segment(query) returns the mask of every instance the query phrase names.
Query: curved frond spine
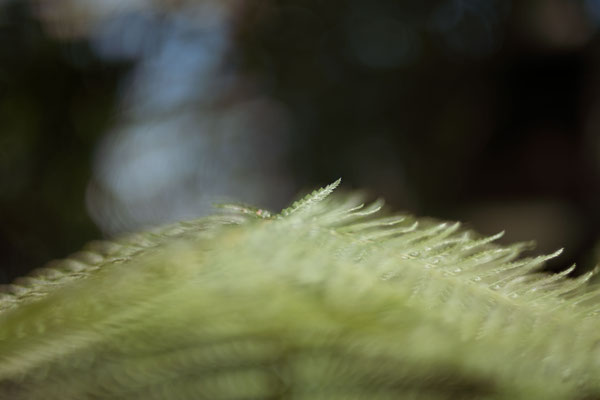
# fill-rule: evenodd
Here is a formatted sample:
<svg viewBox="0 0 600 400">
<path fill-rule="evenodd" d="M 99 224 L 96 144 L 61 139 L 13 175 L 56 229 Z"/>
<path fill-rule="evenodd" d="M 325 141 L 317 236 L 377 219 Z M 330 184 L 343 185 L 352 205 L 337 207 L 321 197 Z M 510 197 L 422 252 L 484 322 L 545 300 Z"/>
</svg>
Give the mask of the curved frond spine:
<svg viewBox="0 0 600 400">
<path fill-rule="evenodd" d="M 268 219 L 272 218 L 272 213 L 268 210 L 251 206 L 241 203 L 217 203 L 212 205 L 213 207 L 235 213 L 255 218 L 262 219 Z"/>
</svg>

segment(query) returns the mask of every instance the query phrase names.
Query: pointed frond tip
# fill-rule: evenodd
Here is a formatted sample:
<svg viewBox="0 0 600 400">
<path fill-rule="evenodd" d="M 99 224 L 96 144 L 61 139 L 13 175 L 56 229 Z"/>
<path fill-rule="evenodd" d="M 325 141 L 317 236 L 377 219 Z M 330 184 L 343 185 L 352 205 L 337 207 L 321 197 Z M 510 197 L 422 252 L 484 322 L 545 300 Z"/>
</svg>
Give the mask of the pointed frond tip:
<svg viewBox="0 0 600 400">
<path fill-rule="evenodd" d="M 338 187 L 341 182 L 341 178 L 338 178 L 336 181 L 322 188 L 318 189 L 307 195 L 303 198 L 293 203 L 289 208 L 283 209 L 279 215 L 279 217 L 285 217 L 304 211 L 321 202 L 326 198 Z"/>
</svg>

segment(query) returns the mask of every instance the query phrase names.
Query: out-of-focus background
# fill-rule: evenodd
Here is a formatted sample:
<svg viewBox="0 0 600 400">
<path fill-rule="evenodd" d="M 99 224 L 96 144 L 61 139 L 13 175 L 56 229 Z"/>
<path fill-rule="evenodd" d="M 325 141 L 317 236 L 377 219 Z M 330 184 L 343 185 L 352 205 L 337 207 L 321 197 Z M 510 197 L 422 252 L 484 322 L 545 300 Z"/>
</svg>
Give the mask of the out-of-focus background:
<svg viewBox="0 0 600 400">
<path fill-rule="evenodd" d="M 343 177 L 344 189 L 363 188 L 386 199 L 391 208 L 446 219 L 459 219 L 486 235 L 506 229 L 505 242 L 536 239 L 540 253 L 566 247 L 565 253 L 550 268 L 578 262 L 585 269 L 591 267 L 594 246 L 600 235 L 600 0 L 441 0 L 424 2 L 392 0 L 237 0 L 0 0 L 0 282 L 7 282 L 52 259 L 66 256 L 90 240 L 208 213 L 214 201 L 235 200 L 279 210 L 301 192 Z"/>
</svg>

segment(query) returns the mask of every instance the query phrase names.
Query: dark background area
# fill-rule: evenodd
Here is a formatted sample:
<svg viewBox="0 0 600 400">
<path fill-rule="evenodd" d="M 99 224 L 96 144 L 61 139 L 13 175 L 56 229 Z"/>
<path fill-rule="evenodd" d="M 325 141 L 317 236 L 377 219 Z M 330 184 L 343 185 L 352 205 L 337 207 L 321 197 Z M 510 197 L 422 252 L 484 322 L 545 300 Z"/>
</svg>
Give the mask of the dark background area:
<svg viewBox="0 0 600 400">
<path fill-rule="evenodd" d="M 475 1 L 439 0 L 434 2 L 345 0 L 340 2 L 269 0 L 241 2 L 182 1 L 122 2 L 118 6 L 74 0 L 28 1 L 0 1 L 0 282 L 7 282 L 54 258 L 65 257 L 87 241 L 182 218 L 207 214 L 214 199 L 231 198 L 276 209 L 285 206 L 297 193 L 343 178 L 343 189 L 366 189 L 371 195 L 385 197 L 390 208 L 445 219 L 458 219 L 486 235 L 506 230 L 505 242 L 537 239 L 539 252 L 549 252 L 564 246 L 565 254 L 549 266 L 557 269 L 577 261 L 580 272 L 592 268 L 596 243 L 600 235 L 600 34 L 600 1 Z"/>
</svg>

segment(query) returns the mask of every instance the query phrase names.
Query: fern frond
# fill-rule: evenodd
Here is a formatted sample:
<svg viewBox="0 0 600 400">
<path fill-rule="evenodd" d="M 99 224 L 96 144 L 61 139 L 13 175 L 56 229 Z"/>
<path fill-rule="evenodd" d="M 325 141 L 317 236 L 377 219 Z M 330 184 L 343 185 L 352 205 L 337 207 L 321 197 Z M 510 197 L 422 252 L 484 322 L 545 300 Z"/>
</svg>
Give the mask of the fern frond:
<svg viewBox="0 0 600 400">
<path fill-rule="evenodd" d="M 316 205 L 321 202 L 326 198 L 338 187 L 341 182 L 341 177 L 339 179 L 323 188 L 318 189 L 307 195 L 302 199 L 295 202 L 289 207 L 285 209 L 283 209 L 279 215 L 282 217 L 286 217 L 293 214 L 310 208 Z"/>
<path fill-rule="evenodd" d="M 587 285 L 591 274 L 569 279 L 570 268 L 556 275 L 539 272 L 552 255 L 524 258 L 520 256 L 530 243 L 501 246 L 494 243 L 502 234 L 483 238 L 457 224 L 403 216 L 379 216 L 381 201 L 365 206 L 357 195 L 330 195 L 338 181 L 298 201 L 275 218 L 264 218 L 251 206 L 224 206 L 233 213 L 184 222 L 108 242 L 94 242 L 67 260 L 58 261 L 8 287 L 0 300 L 0 399 L 377 399 L 588 399 L 600 397 L 600 317 L 600 288 Z"/>
</svg>

